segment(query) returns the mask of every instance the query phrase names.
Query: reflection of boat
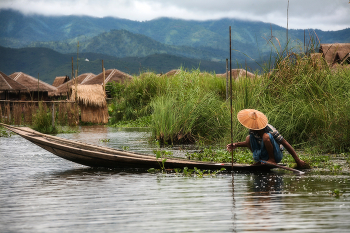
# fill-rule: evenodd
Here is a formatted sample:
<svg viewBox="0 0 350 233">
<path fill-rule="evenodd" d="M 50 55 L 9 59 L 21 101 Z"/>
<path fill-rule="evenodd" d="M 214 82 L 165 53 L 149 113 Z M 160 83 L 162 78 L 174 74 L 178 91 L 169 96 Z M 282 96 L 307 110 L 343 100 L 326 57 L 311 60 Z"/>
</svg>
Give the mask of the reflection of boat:
<svg viewBox="0 0 350 233">
<path fill-rule="evenodd" d="M 16 127 L 0 123 L 4 127 L 48 151 L 62 158 L 84 165 L 92 167 L 123 168 L 155 168 L 159 167 L 159 163 L 154 155 L 150 155 L 127 151 L 93 145 L 66 139 L 37 132 L 27 127 Z M 215 170 L 223 168 L 230 170 L 232 169 L 232 163 L 222 163 L 204 162 L 175 158 L 167 158 L 165 165 L 166 168 L 181 168 L 186 167 L 191 168 L 196 167 L 200 169 L 210 169 Z M 254 166 L 238 164 L 233 164 L 233 170 L 248 170 L 271 169 L 267 166 Z"/>
</svg>

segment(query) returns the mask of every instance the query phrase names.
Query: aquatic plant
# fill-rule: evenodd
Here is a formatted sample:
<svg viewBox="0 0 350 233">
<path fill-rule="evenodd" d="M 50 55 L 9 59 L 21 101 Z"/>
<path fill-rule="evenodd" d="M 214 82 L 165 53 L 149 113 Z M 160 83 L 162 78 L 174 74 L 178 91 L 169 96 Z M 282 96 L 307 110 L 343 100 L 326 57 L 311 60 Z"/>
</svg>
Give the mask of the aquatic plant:
<svg viewBox="0 0 350 233">
<path fill-rule="evenodd" d="M 154 150 L 153 151 L 154 155 L 155 154 L 157 162 L 158 162 L 160 169 L 159 169 L 152 168 L 148 169 L 148 172 L 153 173 L 162 172 L 160 173 L 165 173 L 166 171 L 165 167 L 165 163 L 167 160 L 167 156 L 171 156 L 173 153 L 170 151 L 162 150 L 160 149 L 160 145 L 159 141 L 155 141 L 156 145 L 158 148 Z"/>
<path fill-rule="evenodd" d="M 99 141 L 106 143 L 110 141 L 110 139 L 99 139 Z"/>
<path fill-rule="evenodd" d="M 220 163 L 230 163 L 232 159 L 231 153 L 229 152 L 225 149 L 220 148 L 214 149 L 210 147 L 209 148 L 205 148 L 202 150 L 198 152 L 188 153 L 186 155 L 188 159 L 203 161 L 210 161 Z M 237 149 L 234 153 L 233 157 L 234 161 L 234 162 L 242 164 L 250 164 L 254 163 L 252 155 L 250 151 L 246 149 Z"/>
<path fill-rule="evenodd" d="M 7 131 L 4 127 L 0 126 L 0 137 L 11 137 L 12 133 Z"/>
<path fill-rule="evenodd" d="M 192 169 L 187 168 L 189 167 L 184 167 L 183 169 L 177 168 L 169 171 L 171 172 L 175 171 L 176 176 L 191 177 L 193 177 L 202 178 L 206 176 L 213 177 L 217 175 L 219 173 L 226 171 L 226 169 L 224 168 L 219 169 L 221 170 L 202 170 L 195 167 Z M 165 170 L 163 170 L 151 168 L 151 169 L 148 170 L 149 173 L 161 173 L 159 172 L 165 173 Z"/>
<path fill-rule="evenodd" d="M 52 113 L 49 108 L 47 108 L 46 104 L 44 104 L 41 102 L 39 102 L 39 106 L 37 111 L 34 115 L 33 118 L 33 124 L 32 126 L 34 130 L 44 133 L 56 133 L 58 132 L 56 127 L 52 123 Z"/>
<path fill-rule="evenodd" d="M 338 189 L 334 189 L 333 191 L 329 192 L 330 194 L 331 195 L 337 198 L 338 198 L 342 195 L 344 194 Z"/>
</svg>

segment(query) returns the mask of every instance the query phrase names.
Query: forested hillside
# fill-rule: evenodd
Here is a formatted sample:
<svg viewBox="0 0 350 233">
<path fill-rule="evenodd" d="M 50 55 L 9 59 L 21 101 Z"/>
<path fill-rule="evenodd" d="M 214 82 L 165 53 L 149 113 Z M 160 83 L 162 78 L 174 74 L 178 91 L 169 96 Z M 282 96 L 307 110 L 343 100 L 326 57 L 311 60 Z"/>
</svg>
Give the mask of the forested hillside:
<svg viewBox="0 0 350 233">
<path fill-rule="evenodd" d="M 18 12 L 9 10 L 0 10 L 0 46 L 16 48 L 30 46 L 43 46 L 51 48 L 62 53 L 75 53 L 78 40 L 80 42 L 81 48 L 84 52 L 92 52 L 105 53 L 107 44 L 113 51 L 113 56 L 144 56 L 148 55 L 153 51 L 165 51 L 172 54 L 190 57 L 208 59 L 208 55 L 213 56 L 219 56 L 221 61 L 226 59 L 228 52 L 228 27 L 232 26 L 232 48 L 236 51 L 241 51 L 236 55 L 241 62 L 247 58 L 239 55 L 243 53 L 256 60 L 261 54 L 265 55 L 271 51 L 271 40 L 278 47 L 284 48 L 287 39 L 286 29 L 269 23 L 231 19 L 227 19 L 200 21 L 162 18 L 141 22 L 109 17 L 103 18 L 98 18 L 83 16 L 56 16 L 24 15 Z M 311 30 L 288 30 L 289 47 L 298 47 L 303 49 L 305 32 L 306 48 L 311 37 L 317 43 L 350 42 L 350 28 L 339 31 L 322 31 L 309 29 Z M 118 34 L 113 30 L 125 30 Z M 129 51 L 134 47 L 136 51 Z M 98 47 L 92 46 L 101 43 Z M 132 32 L 128 35 L 125 31 Z"/>
</svg>

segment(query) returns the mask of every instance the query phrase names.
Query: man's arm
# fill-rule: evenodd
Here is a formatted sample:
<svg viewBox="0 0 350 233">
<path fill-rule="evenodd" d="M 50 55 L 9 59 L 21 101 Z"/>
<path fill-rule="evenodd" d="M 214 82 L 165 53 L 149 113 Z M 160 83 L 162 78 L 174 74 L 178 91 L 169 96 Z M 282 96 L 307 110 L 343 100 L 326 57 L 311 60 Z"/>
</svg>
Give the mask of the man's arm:
<svg viewBox="0 0 350 233">
<path fill-rule="evenodd" d="M 281 143 L 292 156 L 297 164 L 298 167 L 303 168 L 301 167 L 305 167 L 308 165 L 298 157 L 293 147 L 284 139 L 283 140 L 282 138 Z"/>
<path fill-rule="evenodd" d="M 237 148 L 238 147 L 245 147 L 250 148 L 250 144 L 249 135 L 246 137 L 246 141 L 234 143 L 232 144 L 228 144 L 227 146 L 227 150 L 230 151 L 231 151 Z"/>
</svg>

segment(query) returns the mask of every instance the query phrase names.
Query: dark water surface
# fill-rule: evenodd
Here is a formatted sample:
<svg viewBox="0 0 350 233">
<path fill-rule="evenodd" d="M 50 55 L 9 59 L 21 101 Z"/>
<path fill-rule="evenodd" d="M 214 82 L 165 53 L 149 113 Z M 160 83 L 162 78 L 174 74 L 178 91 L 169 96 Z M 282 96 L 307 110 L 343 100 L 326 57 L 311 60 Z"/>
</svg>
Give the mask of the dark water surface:
<svg viewBox="0 0 350 233">
<path fill-rule="evenodd" d="M 300 176 L 288 172 L 276 171 L 269 173 L 235 173 L 233 177 L 229 174 L 200 178 L 145 173 L 134 171 L 123 171 L 103 169 L 93 169 L 66 161 L 46 151 L 16 135 L 9 138 L 0 138 L 0 232 L 180 232 L 256 232 L 260 231 L 271 232 L 277 231 L 294 232 L 350 232 L 350 177 L 346 175 L 317 175 L 310 173 Z M 147 139 L 148 133 L 143 130 L 124 130 L 107 128 L 101 127 L 84 127 L 80 134 L 62 134 L 58 136 L 95 144 L 118 148 L 127 147 L 131 150 L 148 153 L 152 152 Z M 343 193 L 339 198 L 329 193 L 338 188 Z M 99 139 L 111 139 L 106 144 Z"/>
</svg>

